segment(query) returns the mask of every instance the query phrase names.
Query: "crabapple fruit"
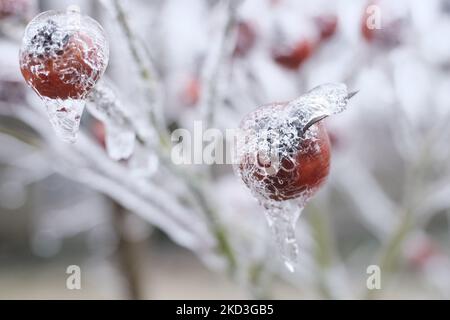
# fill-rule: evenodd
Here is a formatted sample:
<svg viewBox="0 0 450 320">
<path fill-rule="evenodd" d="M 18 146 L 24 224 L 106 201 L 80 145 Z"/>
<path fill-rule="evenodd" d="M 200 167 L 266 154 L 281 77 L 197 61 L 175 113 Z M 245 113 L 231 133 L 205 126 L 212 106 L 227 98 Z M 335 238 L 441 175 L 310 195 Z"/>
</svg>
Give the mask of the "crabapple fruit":
<svg viewBox="0 0 450 320">
<path fill-rule="evenodd" d="M 75 12 L 59 13 L 52 10 L 39 15 L 31 21 L 26 30 L 20 54 L 20 66 L 22 74 L 26 81 L 35 91 L 39 96 L 50 99 L 84 99 L 105 71 L 108 61 L 108 47 L 101 26 L 92 19 Z"/>
<path fill-rule="evenodd" d="M 324 125 L 321 121 L 330 115 L 342 112 L 345 108 L 348 101 L 355 93 L 348 93 L 345 84 L 328 84 L 317 87 L 297 99 L 288 102 L 271 104 L 263 106 L 245 116 L 241 123 L 237 143 L 235 170 L 257 198 L 264 200 L 284 201 L 298 198 L 303 203 L 313 196 L 325 182 L 330 170 L 331 147 L 329 137 Z"/>
<path fill-rule="evenodd" d="M 273 157 L 264 152 L 258 152 L 253 159 L 251 154 L 246 154 L 237 168 L 245 184 L 250 187 L 252 183 L 256 182 L 261 190 L 265 197 L 277 201 L 281 201 L 296 198 L 302 195 L 312 196 L 315 191 L 324 183 L 329 173 L 330 163 L 330 143 L 327 132 L 323 123 L 314 123 L 310 128 L 310 133 L 304 137 L 301 137 L 301 130 L 298 131 L 295 124 L 288 124 L 286 128 L 272 128 L 269 130 L 275 130 L 274 135 L 281 135 L 278 138 L 283 151 Z M 274 109 L 285 108 L 287 103 L 264 106 L 253 112 L 250 116 L 256 122 L 264 122 L 267 115 Z M 285 129 L 289 131 L 288 136 L 293 140 L 289 141 L 284 141 L 282 136 Z M 274 169 L 273 174 L 268 173 L 268 169 Z M 268 140 L 272 140 L 270 132 Z"/>
</svg>

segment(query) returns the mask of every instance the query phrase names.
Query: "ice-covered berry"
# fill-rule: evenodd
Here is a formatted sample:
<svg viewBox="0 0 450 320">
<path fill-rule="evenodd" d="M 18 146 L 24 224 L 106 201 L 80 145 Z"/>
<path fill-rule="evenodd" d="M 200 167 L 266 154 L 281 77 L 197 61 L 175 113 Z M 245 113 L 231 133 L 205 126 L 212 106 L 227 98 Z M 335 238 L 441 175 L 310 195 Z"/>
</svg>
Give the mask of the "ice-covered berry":
<svg viewBox="0 0 450 320">
<path fill-rule="evenodd" d="M 51 11 L 37 16 L 27 27 L 20 54 L 20 65 L 21 71 L 27 83 L 42 97 L 53 99 L 84 99 L 105 71 L 108 61 L 109 50 L 101 27 L 91 18 L 75 13 L 62 13 Z"/>
<path fill-rule="evenodd" d="M 330 115 L 341 112 L 345 109 L 348 99 L 354 95 L 348 93 L 344 84 L 328 84 L 317 87 L 299 98 L 289 102 L 270 104 L 259 108 L 244 117 L 241 124 L 239 134 L 235 170 L 257 198 L 264 201 L 268 200 L 283 201 L 298 198 L 304 204 L 324 183 L 329 173 L 330 163 L 330 144 L 329 137 L 321 120 Z"/>
</svg>

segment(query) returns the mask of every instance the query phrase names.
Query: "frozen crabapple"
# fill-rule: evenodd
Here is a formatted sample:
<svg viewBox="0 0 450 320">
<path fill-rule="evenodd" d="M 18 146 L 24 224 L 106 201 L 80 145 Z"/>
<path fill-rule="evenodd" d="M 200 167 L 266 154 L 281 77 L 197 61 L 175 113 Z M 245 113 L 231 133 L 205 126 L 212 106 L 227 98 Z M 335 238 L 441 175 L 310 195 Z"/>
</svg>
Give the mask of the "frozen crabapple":
<svg viewBox="0 0 450 320">
<path fill-rule="evenodd" d="M 317 87 L 301 97 L 290 102 L 270 104 L 259 108 L 249 114 L 242 120 L 240 128 L 240 135 L 238 139 L 237 158 L 235 169 L 244 182 L 259 199 L 266 200 L 282 201 L 293 199 L 308 200 L 324 183 L 329 173 L 330 163 L 330 144 L 328 135 L 324 126 L 320 121 L 330 115 L 344 110 L 348 100 L 355 93 L 349 94 L 345 85 L 328 84 Z"/>
<path fill-rule="evenodd" d="M 329 173 L 330 161 L 330 144 L 326 129 L 320 121 L 331 115 L 342 112 L 346 107 L 348 100 L 356 93 L 348 93 L 345 84 L 326 84 L 315 88 L 304 95 L 287 103 L 278 103 L 262 106 L 243 118 L 237 137 L 237 145 L 234 162 L 234 169 L 255 197 L 264 208 L 265 215 L 284 263 L 290 271 L 294 271 L 298 255 L 298 247 L 295 234 L 295 228 L 296 222 L 305 204 L 319 189 L 324 183 Z"/>
<path fill-rule="evenodd" d="M 307 192 L 311 195 L 324 183 L 329 173 L 330 161 L 330 143 L 324 124 L 319 122 L 312 125 L 309 133 L 302 139 L 300 127 L 298 131 L 292 127 L 296 124 L 287 124 L 290 126 L 288 135 L 292 141 L 285 141 L 290 146 L 282 145 L 281 148 L 286 148 L 286 154 L 273 154 L 271 158 L 266 152 L 258 152 L 254 156 L 250 154 L 245 157 L 239 168 L 243 180 L 248 187 L 255 182 L 260 183 L 262 194 L 275 201 L 282 201 L 296 198 Z M 263 121 L 267 121 L 266 117 L 272 113 L 274 109 L 283 112 L 281 109 L 287 108 L 288 103 L 278 103 L 270 105 L 264 106 L 256 110 L 250 117 L 256 122 Z M 268 128 L 268 130 L 275 130 L 274 135 L 281 135 L 284 128 Z M 272 142 L 270 135 L 267 139 Z M 244 174 L 251 171 L 251 175 Z M 273 174 L 268 173 L 273 169 Z M 273 138 L 282 140 L 284 138 Z"/>
<path fill-rule="evenodd" d="M 84 99 L 104 72 L 108 61 L 108 47 L 101 27 L 91 18 L 75 13 L 62 13 L 50 11 L 41 14 L 31 21 L 26 30 L 20 54 L 20 63 L 21 71 L 26 81 L 40 96 L 52 99 Z"/>
<path fill-rule="evenodd" d="M 75 142 L 83 110 L 86 103 L 86 98 L 103 74 L 108 64 L 109 47 L 102 28 L 95 20 L 80 13 L 78 7 L 70 6 L 66 12 L 50 11 L 42 13 L 33 19 L 26 28 L 19 56 L 22 75 L 27 83 L 45 103 L 50 121 L 59 137 L 64 141 L 71 143 Z"/>
</svg>

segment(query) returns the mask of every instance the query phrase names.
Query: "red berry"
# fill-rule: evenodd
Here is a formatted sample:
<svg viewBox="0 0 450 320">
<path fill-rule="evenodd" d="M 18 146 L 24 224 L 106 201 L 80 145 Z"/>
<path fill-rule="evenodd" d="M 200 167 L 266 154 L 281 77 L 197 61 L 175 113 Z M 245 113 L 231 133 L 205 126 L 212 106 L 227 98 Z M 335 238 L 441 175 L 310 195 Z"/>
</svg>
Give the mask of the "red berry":
<svg viewBox="0 0 450 320">
<path fill-rule="evenodd" d="M 407 256 L 409 260 L 413 267 L 418 268 L 418 269 L 423 268 L 434 258 L 441 256 L 442 254 L 439 247 L 434 242 L 429 239 L 425 237 L 419 237 L 416 239 L 413 238 L 412 242 L 413 246 L 411 246 L 407 252 Z"/>
<path fill-rule="evenodd" d="M 278 5 L 282 4 L 283 0 L 269 0 L 270 4 L 270 5 L 275 6 L 280 6 Z"/>
<path fill-rule="evenodd" d="M 22 74 L 27 82 L 40 96 L 52 99 L 84 99 L 102 75 L 106 67 L 108 58 L 108 49 L 103 38 L 98 40 L 97 36 L 102 37 L 100 27 L 92 23 L 92 19 L 80 16 L 81 28 L 72 28 L 71 26 L 63 25 L 64 21 L 55 22 L 50 15 L 55 15 L 58 19 L 58 14 L 50 12 L 40 15 L 32 21 L 27 29 L 20 56 L 20 65 Z M 91 20 L 86 23 L 91 23 L 90 29 L 83 28 L 87 18 Z"/>
<path fill-rule="evenodd" d="M 322 15 L 318 16 L 314 19 L 317 27 L 318 27 L 320 34 L 320 40 L 325 40 L 331 38 L 335 33 L 337 29 L 338 21 L 337 16 L 335 15 L 330 14 L 328 15 Z"/>
<path fill-rule="evenodd" d="M 201 85 L 199 79 L 196 77 L 191 77 L 187 82 L 182 92 L 181 97 L 182 101 L 188 106 L 195 106 L 198 102 L 200 98 Z"/>
<path fill-rule="evenodd" d="M 88 61 L 90 59 L 96 59 L 96 48 L 92 46 L 92 42 L 89 37 L 82 35 L 73 35 L 68 38 L 68 42 L 56 51 L 47 54 L 37 55 L 28 54 L 25 52 L 21 58 L 21 71 L 27 83 L 32 86 L 37 93 L 41 96 L 53 99 L 66 99 L 70 98 L 75 99 L 83 97 L 86 93 L 90 91 L 95 83 L 99 78 L 101 74 L 99 70 L 92 68 Z M 98 60 L 92 63 L 97 64 Z M 86 46 L 89 50 L 85 51 Z M 89 79 L 88 83 L 85 79 Z"/>
<path fill-rule="evenodd" d="M 18 15 L 25 15 L 27 12 L 30 6 L 29 0 L 0 0 L 0 19 L 3 18 Z"/>
<path fill-rule="evenodd" d="M 104 148 L 106 148 L 106 133 L 105 126 L 101 121 L 95 120 L 95 121 L 92 126 L 92 131 L 95 138 L 100 145 Z"/>
<path fill-rule="evenodd" d="M 330 165 L 330 144 L 328 135 L 323 124 L 319 122 L 312 125 L 307 134 L 301 137 L 294 133 L 302 128 L 291 127 L 288 133 L 283 132 L 284 128 L 274 128 L 270 129 L 280 132 L 280 141 L 287 137 L 290 139 L 289 146 L 282 146 L 283 152 L 278 159 L 278 169 L 270 173 L 266 170 L 273 165 L 265 152 L 256 154 L 245 153 L 239 161 L 237 170 L 246 185 L 252 190 L 256 188 L 258 193 L 264 197 L 277 201 L 282 201 L 301 197 L 305 200 L 313 195 L 325 181 L 329 173 Z M 288 103 L 283 104 L 263 106 L 246 117 L 243 122 L 244 126 L 247 119 L 264 126 L 267 117 L 284 108 Z"/>
<path fill-rule="evenodd" d="M 329 137 L 321 121 L 327 117 L 344 111 L 349 101 L 358 91 L 349 93 L 345 84 L 337 84 L 329 83 L 315 87 L 303 95 L 289 102 L 266 105 L 259 108 L 245 116 L 240 125 L 240 130 L 237 136 L 237 145 L 234 169 L 257 198 L 261 200 L 283 201 L 296 198 L 303 204 L 316 193 L 328 176 L 330 168 L 330 144 Z"/>
<path fill-rule="evenodd" d="M 297 43 L 293 48 L 287 48 L 289 49 L 283 48 L 277 48 L 273 50 L 273 59 L 280 65 L 288 69 L 295 70 L 299 68 L 304 61 L 308 59 L 311 55 L 314 49 L 314 45 L 310 41 L 306 40 L 302 40 Z"/>
<path fill-rule="evenodd" d="M 255 43 L 256 38 L 256 34 L 255 30 L 253 26 L 247 22 L 240 21 L 237 25 L 237 34 L 236 45 L 232 56 L 239 57 L 244 57 L 253 47 Z"/>
</svg>

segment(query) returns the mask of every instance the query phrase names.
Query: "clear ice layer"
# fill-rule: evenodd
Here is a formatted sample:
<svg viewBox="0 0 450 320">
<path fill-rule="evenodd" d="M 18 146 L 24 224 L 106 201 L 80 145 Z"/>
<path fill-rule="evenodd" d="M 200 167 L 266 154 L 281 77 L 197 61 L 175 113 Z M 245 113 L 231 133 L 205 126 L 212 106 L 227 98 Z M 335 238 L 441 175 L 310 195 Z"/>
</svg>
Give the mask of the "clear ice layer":
<svg viewBox="0 0 450 320">
<path fill-rule="evenodd" d="M 117 98 L 112 88 L 101 82 L 94 89 L 88 97 L 88 109 L 91 114 L 105 125 L 106 137 L 106 147 L 108 155 L 115 160 L 128 159 L 132 154 L 134 150 L 136 137 L 135 131 L 129 122 L 128 118 L 121 103 Z"/>
<path fill-rule="evenodd" d="M 266 218 L 274 238 L 281 258 L 289 271 L 294 272 L 298 259 L 299 251 L 295 233 L 295 229 L 297 221 L 301 214 L 303 207 L 294 201 L 287 201 L 281 202 L 271 201 L 267 201 L 262 203 L 265 209 Z"/>
<path fill-rule="evenodd" d="M 75 142 L 80 123 L 82 113 L 86 103 L 84 100 L 74 100 L 70 99 L 68 100 L 48 99 L 44 99 L 44 102 L 47 108 L 47 113 L 50 121 L 56 133 L 64 142 L 73 143 Z"/>
<path fill-rule="evenodd" d="M 289 102 L 287 106 L 287 111 L 290 117 L 296 117 L 300 126 L 304 126 L 309 121 L 314 118 L 336 114 L 343 112 L 346 108 L 348 101 L 349 94 L 345 84 L 325 84 L 316 87 L 300 97 Z"/>
<path fill-rule="evenodd" d="M 106 131 L 106 146 L 107 152 L 110 158 L 114 160 L 118 160 L 127 159 L 132 155 L 134 149 L 135 143 L 135 134 L 133 130 L 131 130 L 107 124 L 105 129 Z"/>
</svg>

